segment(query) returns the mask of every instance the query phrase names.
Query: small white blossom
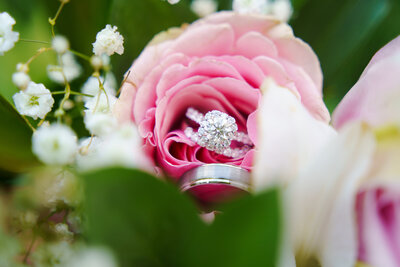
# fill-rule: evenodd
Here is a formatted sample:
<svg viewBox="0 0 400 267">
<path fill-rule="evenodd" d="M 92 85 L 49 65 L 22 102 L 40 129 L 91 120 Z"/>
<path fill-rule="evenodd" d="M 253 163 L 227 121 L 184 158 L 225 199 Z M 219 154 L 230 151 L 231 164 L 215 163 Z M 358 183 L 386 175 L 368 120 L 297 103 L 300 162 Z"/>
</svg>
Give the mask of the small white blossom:
<svg viewBox="0 0 400 267">
<path fill-rule="evenodd" d="M 108 70 L 110 67 L 110 58 L 108 55 L 104 54 L 100 55 L 102 56 L 97 56 L 95 55 L 91 57 L 90 62 L 93 68 L 98 69 L 104 68 L 104 69 Z"/>
<path fill-rule="evenodd" d="M 12 31 L 13 26 L 16 22 L 7 12 L 3 12 L 1 13 L 0 14 L 0 55 L 4 55 L 4 52 L 8 51 L 14 47 L 16 41 L 17 42 L 19 38 L 19 33 L 17 32 Z"/>
<path fill-rule="evenodd" d="M 29 69 L 28 65 L 24 63 L 18 63 L 16 66 L 16 68 L 17 72 L 21 72 L 28 73 Z"/>
<path fill-rule="evenodd" d="M 82 87 L 81 92 L 85 94 L 91 95 L 95 97 L 99 94 L 100 88 L 99 82 L 97 77 L 90 76 L 88 79 Z M 107 94 L 108 95 L 115 96 L 116 94 L 115 87 L 116 89 L 116 80 L 114 75 L 110 72 L 109 71 L 106 75 L 106 79 L 104 81 L 104 77 L 100 77 L 100 79 Z M 84 96 L 83 99 L 85 102 L 88 101 L 94 97 L 90 97 Z"/>
<path fill-rule="evenodd" d="M 73 162 L 78 148 L 77 142 L 77 138 L 74 132 L 68 126 L 56 123 L 51 125 L 47 127 L 41 127 L 33 134 L 32 141 L 32 149 L 34 153 L 40 160 L 46 164 L 53 165 L 63 165 L 68 164 Z"/>
<path fill-rule="evenodd" d="M 68 39 L 65 37 L 60 35 L 56 35 L 52 40 L 52 48 L 59 54 L 63 54 L 67 52 L 70 46 L 69 43 Z"/>
<path fill-rule="evenodd" d="M 13 83 L 20 89 L 23 90 L 26 88 L 31 80 L 28 74 L 24 72 L 15 72 L 14 74 L 13 72 L 12 79 Z"/>
<path fill-rule="evenodd" d="M 66 110 L 70 110 L 75 106 L 74 101 L 70 100 L 72 99 L 68 99 L 64 102 L 63 107 L 63 109 Z"/>
<path fill-rule="evenodd" d="M 48 75 L 51 80 L 60 84 L 64 84 L 65 82 L 64 76 L 63 73 L 64 73 L 66 78 L 68 82 L 70 82 L 80 76 L 82 69 L 71 52 L 67 52 L 61 56 L 61 62 L 60 66 L 52 65 L 48 65 L 47 68 Z"/>
<path fill-rule="evenodd" d="M 116 30 L 119 29 L 115 26 L 112 27 L 112 26 L 108 24 L 104 29 L 97 33 L 96 37 L 96 41 L 93 44 L 93 53 L 98 56 L 105 54 L 109 56 L 114 55 L 112 54 L 116 53 L 120 55 L 123 54 L 124 50 L 123 44 L 124 40 L 123 36 Z"/>
<path fill-rule="evenodd" d="M 293 11 L 293 9 L 290 0 L 278 0 L 274 2 L 272 6 L 272 10 L 271 14 L 273 15 L 282 21 L 288 21 L 292 15 Z"/>
<path fill-rule="evenodd" d="M 130 168 L 137 168 L 148 169 L 150 165 L 147 159 L 141 151 L 141 138 L 136 127 L 132 124 L 125 124 L 108 135 L 103 138 L 96 137 L 92 139 L 88 138 L 81 142 L 80 156 L 77 159 L 78 168 L 82 170 L 89 170 L 102 168 L 112 166 L 120 166 Z"/>
<path fill-rule="evenodd" d="M 35 119 L 39 118 L 43 119 L 47 113 L 51 111 L 54 101 L 50 91 L 42 84 L 37 84 L 33 82 L 29 82 L 26 91 L 21 91 L 15 94 L 13 98 L 16 108 L 21 115 L 29 116 Z"/>
<path fill-rule="evenodd" d="M 58 243 L 50 242 L 45 242 L 39 246 L 33 251 L 31 259 L 34 265 L 35 266 L 46 267 L 50 266 L 55 267 L 60 267 L 67 266 L 68 261 L 76 255 L 75 248 L 71 244 L 66 241 L 56 242 Z"/>
<path fill-rule="evenodd" d="M 79 254 L 71 259 L 64 267 L 116 267 L 118 266 L 115 258 L 111 252 L 107 249 L 98 247 L 99 248 L 88 248 L 81 250 Z"/>
<path fill-rule="evenodd" d="M 217 11 L 218 4 L 217 3 L 215 0 L 194 0 L 191 5 L 191 7 L 192 11 L 198 15 L 200 17 L 204 17 L 213 13 Z"/>
<path fill-rule="evenodd" d="M 176 4 L 180 2 L 180 0 L 167 0 L 169 4 L 173 4 L 171 5 Z"/>
<path fill-rule="evenodd" d="M 84 122 L 86 127 L 90 133 L 101 136 L 109 133 L 115 129 L 117 125 L 117 121 L 112 112 L 113 107 L 116 101 L 116 97 L 102 93 L 97 96 L 92 98 L 84 104 L 87 109 L 85 111 Z"/>
<path fill-rule="evenodd" d="M 275 16 L 276 18 L 285 22 L 289 20 L 293 12 L 290 0 L 233 0 L 233 10 L 237 12 L 245 14 L 249 13 L 256 14 L 266 14 Z"/>
<path fill-rule="evenodd" d="M 233 4 L 233 10 L 240 13 L 245 14 L 251 13 L 258 14 L 268 14 L 270 10 L 270 0 L 234 0 L 232 6 Z"/>
<path fill-rule="evenodd" d="M 72 241 L 74 236 L 74 235 L 69 229 L 69 228 L 68 224 L 64 223 L 58 223 L 51 226 L 51 229 L 58 238 L 67 241 Z"/>
</svg>

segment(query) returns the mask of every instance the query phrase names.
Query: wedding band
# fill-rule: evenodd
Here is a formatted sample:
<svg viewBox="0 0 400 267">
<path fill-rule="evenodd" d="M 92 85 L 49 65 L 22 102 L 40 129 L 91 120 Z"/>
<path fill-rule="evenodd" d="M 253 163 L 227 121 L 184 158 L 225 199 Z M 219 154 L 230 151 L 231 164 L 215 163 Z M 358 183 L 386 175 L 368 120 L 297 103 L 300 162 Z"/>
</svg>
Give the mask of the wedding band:
<svg viewBox="0 0 400 267">
<path fill-rule="evenodd" d="M 230 187 L 236 188 L 244 191 L 249 192 L 250 188 L 250 172 L 240 167 L 224 164 L 204 164 L 204 165 L 194 168 L 188 171 L 183 174 L 180 180 L 180 189 L 184 192 L 203 185 L 226 185 Z"/>
</svg>

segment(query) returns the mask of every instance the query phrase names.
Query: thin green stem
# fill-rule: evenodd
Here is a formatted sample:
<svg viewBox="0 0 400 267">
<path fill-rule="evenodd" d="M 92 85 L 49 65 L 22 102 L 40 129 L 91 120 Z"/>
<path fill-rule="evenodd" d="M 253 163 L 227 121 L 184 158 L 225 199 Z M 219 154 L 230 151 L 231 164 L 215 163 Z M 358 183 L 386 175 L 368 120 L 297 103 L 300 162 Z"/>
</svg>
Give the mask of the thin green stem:
<svg viewBox="0 0 400 267">
<path fill-rule="evenodd" d="M 55 16 L 53 17 L 55 18 L 49 18 L 49 22 L 51 25 L 52 36 L 55 37 L 55 34 L 54 27 L 56 23 L 56 21 L 60 14 L 63 8 L 66 3 L 66 1 L 61 1 L 61 3 L 57 11 Z"/>
<path fill-rule="evenodd" d="M 24 42 L 34 43 L 41 44 L 50 44 L 50 42 L 44 41 L 35 40 L 25 39 L 19 39 L 19 41 Z"/>
<path fill-rule="evenodd" d="M 37 53 L 32 56 L 32 57 L 25 63 L 28 67 L 30 63 L 31 64 L 37 57 L 46 52 L 52 50 L 52 48 L 50 47 L 47 48 L 43 47 L 39 49 Z"/>
<path fill-rule="evenodd" d="M 34 230 L 33 237 L 25 254 L 23 261 L 24 264 L 27 264 L 28 260 L 29 257 L 31 252 L 37 236 L 35 231 Z"/>
<path fill-rule="evenodd" d="M 36 130 L 29 121 L 26 117 L 27 116 L 22 116 L 22 117 L 30 128 L 31 128 L 31 129 L 34 133 Z"/>
<path fill-rule="evenodd" d="M 70 49 L 69 51 L 79 57 L 89 62 L 90 62 L 90 56 L 88 56 L 84 54 L 77 51 L 72 50 Z"/>
<path fill-rule="evenodd" d="M 90 97 L 94 97 L 93 95 L 81 93 L 82 92 L 70 91 L 71 96 L 72 95 L 76 95 Z M 67 92 L 65 91 L 55 91 L 50 93 L 53 95 L 65 94 Z"/>
</svg>

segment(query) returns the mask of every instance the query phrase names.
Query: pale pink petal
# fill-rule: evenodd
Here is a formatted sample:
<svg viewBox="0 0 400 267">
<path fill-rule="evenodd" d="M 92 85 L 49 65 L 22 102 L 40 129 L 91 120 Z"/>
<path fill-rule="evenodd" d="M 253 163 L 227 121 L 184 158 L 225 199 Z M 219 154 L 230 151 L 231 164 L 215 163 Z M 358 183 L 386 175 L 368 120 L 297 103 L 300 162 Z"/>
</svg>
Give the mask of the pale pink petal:
<svg viewBox="0 0 400 267">
<path fill-rule="evenodd" d="M 256 32 L 249 32 L 240 37 L 236 42 L 236 46 L 235 53 L 242 55 L 250 59 L 259 56 L 266 56 L 274 58 L 278 56 L 278 51 L 275 45 L 271 40 L 260 33 Z"/>
<path fill-rule="evenodd" d="M 187 57 L 181 54 L 174 54 L 165 59 L 158 65 L 152 69 L 152 70 L 145 78 L 142 83 L 138 88 L 136 96 L 133 105 L 133 110 L 134 118 L 136 122 L 140 122 L 144 117 L 146 110 L 152 107 L 155 107 L 156 101 L 156 87 L 159 80 L 166 68 L 179 63 L 184 64 L 188 63 Z"/>
<path fill-rule="evenodd" d="M 224 23 L 216 25 L 204 25 L 197 27 L 190 27 L 176 39 L 174 43 L 166 50 L 164 55 L 168 55 L 177 52 L 182 53 L 188 56 L 193 56 L 200 57 L 214 55 L 219 55 L 230 54 L 232 51 L 234 43 L 234 34 L 233 30 L 229 24 L 222 24 Z"/>
<path fill-rule="evenodd" d="M 279 57 L 299 66 L 304 70 L 314 83 L 316 92 L 320 96 L 322 96 L 322 72 L 320 64 L 318 59 L 316 55 L 309 45 L 305 43 L 305 42 L 298 38 L 284 37 L 273 41 L 278 49 Z"/>
<path fill-rule="evenodd" d="M 360 79 L 346 95 L 337 107 L 333 114 L 333 124 L 336 128 L 340 128 L 344 125 L 352 121 L 363 121 L 373 126 L 380 126 L 388 124 L 400 124 L 400 76 L 395 70 L 400 69 L 400 52 L 389 57 L 378 60 L 373 64 L 369 66 Z M 395 44 L 399 43 L 397 40 Z"/>
</svg>

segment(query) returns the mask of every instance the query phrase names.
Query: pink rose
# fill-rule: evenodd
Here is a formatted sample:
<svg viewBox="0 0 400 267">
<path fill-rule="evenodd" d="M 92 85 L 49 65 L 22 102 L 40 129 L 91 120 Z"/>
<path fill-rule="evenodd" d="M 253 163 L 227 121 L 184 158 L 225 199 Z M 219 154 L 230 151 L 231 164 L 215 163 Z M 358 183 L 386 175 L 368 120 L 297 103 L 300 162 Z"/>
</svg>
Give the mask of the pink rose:
<svg viewBox="0 0 400 267">
<path fill-rule="evenodd" d="M 363 121 L 368 123 L 373 126 L 381 126 L 390 123 L 400 122 L 400 77 L 399 73 L 400 67 L 400 36 L 392 41 L 376 53 L 362 74 L 359 80 L 347 94 L 338 106 L 333 114 L 333 124 L 336 128 L 340 128 L 346 123 L 353 121 Z"/>
<path fill-rule="evenodd" d="M 358 194 L 357 199 L 356 210 L 358 229 L 358 238 L 359 242 L 358 253 L 358 259 L 372 266 L 396 267 L 400 266 L 400 188 L 396 187 L 381 187 L 372 189 L 365 190 Z"/>
<path fill-rule="evenodd" d="M 132 120 L 138 125 L 145 151 L 155 164 L 172 177 L 179 178 L 185 171 L 205 163 L 227 163 L 240 166 L 250 170 L 253 162 L 254 148 L 239 158 L 229 158 L 209 151 L 201 147 L 186 137 L 183 131 L 187 124 L 185 113 L 190 106 L 204 113 L 213 110 L 218 110 L 226 113 L 235 118 L 240 131 L 247 132 L 256 148 L 258 146 L 256 114 L 261 97 L 260 86 L 266 77 L 272 77 L 278 84 L 291 90 L 301 101 L 313 117 L 325 122 L 329 122 L 330 116 L 322 100 L 322 75 L 318 59 L 310 47 L 301 40 L 293 36 L 292 30 L 288 25 L 270 17 L 238 14 L 231 12 L 220 12 L 178 29 L 172 29 L 155 37 L 131 67 L 114 112 L 121 121 Z"/>
</svg>

